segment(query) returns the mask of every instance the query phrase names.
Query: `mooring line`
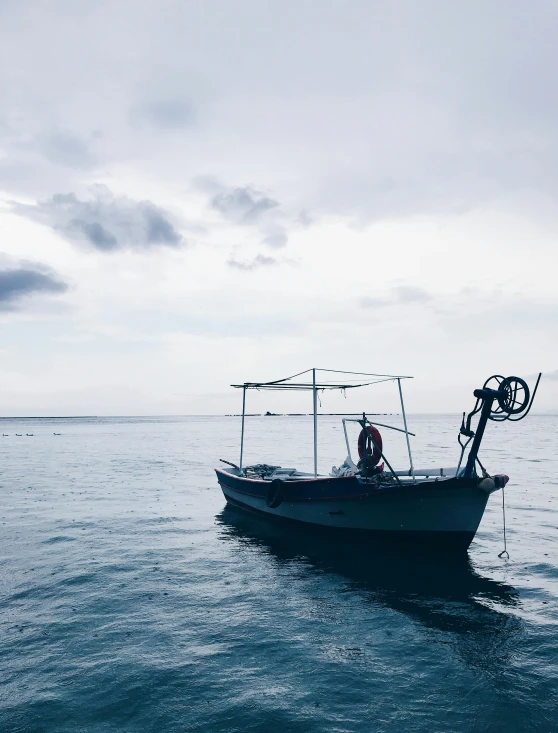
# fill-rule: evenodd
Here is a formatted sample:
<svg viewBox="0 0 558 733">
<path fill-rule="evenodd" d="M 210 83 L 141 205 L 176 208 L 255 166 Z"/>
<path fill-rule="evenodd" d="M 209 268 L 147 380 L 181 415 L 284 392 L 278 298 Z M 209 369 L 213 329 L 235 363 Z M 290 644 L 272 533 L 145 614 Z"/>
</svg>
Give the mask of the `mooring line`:
<svg viewBox="0 0 558 733">
<path fill-rule="evenodd" d="M 509 554 L 507 551 L 506 528 L 505 509 L 505 485 L 502 488 L 502 500 L 503 520 L 503 524 L 504 546 L 504 550 L 498 554 L 498 557 L 501 557 L 505 554 L 509 560 Z"/>
</svg>

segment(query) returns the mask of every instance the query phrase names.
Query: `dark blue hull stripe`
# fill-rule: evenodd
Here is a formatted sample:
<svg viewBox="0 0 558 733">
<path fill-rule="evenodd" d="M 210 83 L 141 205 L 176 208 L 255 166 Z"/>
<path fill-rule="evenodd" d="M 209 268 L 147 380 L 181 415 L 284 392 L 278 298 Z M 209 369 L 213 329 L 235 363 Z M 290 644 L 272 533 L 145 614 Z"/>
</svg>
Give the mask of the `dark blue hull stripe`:
<svg viewBox="0 0 558 733">
<path fill-rule="evenodd" d="M 285 495 L 284 500 L 291 502 L 353 499 L 357 500 L 372 496 L 379 498 L 426 490 L 447 491 L 458 488 L 472 488 L 477 486 L 477 479 L 451 478 L 440 481 L 433 480 L 414 485 L 401 486 L 397 484 L 379 487 L 373 484 L 365 484 L 355 476 L 335 477 L 285 482 Z M 220 486 L 230 489 L 238 493 L 257 498 L 265 498 L 270 485 L 270 481 L 261 481 L 234 476 L 228 473 L 215 469 Z"/>
</svg>

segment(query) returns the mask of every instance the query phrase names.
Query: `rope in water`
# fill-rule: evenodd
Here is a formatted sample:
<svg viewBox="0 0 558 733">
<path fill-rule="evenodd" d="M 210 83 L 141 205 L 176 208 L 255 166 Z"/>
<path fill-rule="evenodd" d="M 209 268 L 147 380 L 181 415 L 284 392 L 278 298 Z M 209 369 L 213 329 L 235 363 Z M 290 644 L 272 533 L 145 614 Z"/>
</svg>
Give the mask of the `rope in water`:
<svg viewBox="0 0 558 733">
<path fill-rule="evenodd" d="M 502 557 L 505 554 L 509 560 L 509 554 L 507 551 L 506 530 L 505 507 L 505 487 L 502 487 L 502 500 L 503 520 L 503 524 L 504 546 L 504 550 L 498 554 L 498 557 Z"/>
</svg>

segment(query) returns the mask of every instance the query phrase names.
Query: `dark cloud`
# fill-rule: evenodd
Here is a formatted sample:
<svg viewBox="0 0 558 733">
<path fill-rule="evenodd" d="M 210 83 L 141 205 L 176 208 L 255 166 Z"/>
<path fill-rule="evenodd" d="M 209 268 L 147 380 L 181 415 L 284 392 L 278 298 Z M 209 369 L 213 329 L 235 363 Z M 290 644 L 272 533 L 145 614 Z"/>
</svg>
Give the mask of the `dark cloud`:
<svg viewBox="0 0 558 733">
<path fill-rule="evenodd" d="M 73 242 L 86 244 L 102 251 L 111 251 L 121 249 L 143 249 L 155 246 L 178 246 L 183 242 L 183 238 L 171 220 L 170 214 L 149 201 L 136 201 L 124 196 L 115 196 L 104 186 L 97 186 L 93 190 L 91 199 L 81 201 L 74 193 L 53 195 L 50 199 L 34 205 L 14 204 L 14 209 L 17 213 L 44 224 L 59 232 L 67 239 Z"/>
<path fill-rule="evenodd" d="M 12 310 L 15 304 L 22 298 L 39 293 L 48 293 L 55 294 L 64 292 L 67 288 L 67 284 L 60 279 L 54 272 L 40 265 L 24 263 L 18 268 L 0 270 L 0 310 Z"/>
<path fill-rule="evenodd" d="M 129 117 L 130 123 L 134 126 L 147 126 L 165 129 L 179 129 L 190 126 L 194 123 L 195 119 L 193 106 L 189 101 L 174 99 L 167 99 L 147 102 L 137 107 L 132 110 Z"/>
<path fill-rule="evenodd" d="M 288 245 L 289 237 L 288 227 L 293 224 L 299 228 L 304 225 L 287 215 L 279 201 L 250 186 L 226 187 L 215 178 L 208 176 L 197 176 L 193 182 L 196 188 L 208 196 L 209 206 L 234 225 L 247 228 L 253 239 L 259 235 L 260 243 L 273 249 L 279 249 Z"/>
<path fill-rule="evenodd" d="M 229 259 L 227 263 L 229 266 L 244 271 L 251 271 L 258 268 L 271 266 L 279 264 L 276 259 L 259 253 L 252 261 L 239 261 L 233 258 Z"/>
<path fill-rule="evenodd" d="M 81 231 L 86 239 L 97 248 L 103 250 L 110 250 L 118 247 L 118 243 L 115 237 L 109 232 L 98 222 L 92 222 L 79 219 L 74 219 L 69 223 L 73 230 L 77 232 Z"/>
<path fill-rule="evenodd" d="M 433 297 L 429 292 L 421 288 L 413 286 L 398 286 L 391 289 L 385 295 L 377 296 L 364 296 L 359 299 L 361 307 L 370 308 L 400 305 L 426 303 L 432 301 Z"/>
<path fill-rule="evenodd" d="M 198 186 L 211 193 L 210 206 L 235 225 L 248 227 L 258 232 L 261 237 L 262 244 L 273 249 L 279 249 L 286 246 L 289 238 L 287 229 L 283 226 L 286 219 L 285 214 L 278 201 L 249 186 L 230 188 L 225 188 L 213 179 L 198 179 Z"/>
<path fill-rule="evenodd" d="M 211 200 L 211 206 L 227 218 L 238 223 L 253 223 L 257 221 L 267 212 L 280 206 L 277 201 L 250 187 L 240 187 L 221 192 L 213 196 Z"/>
</svg>

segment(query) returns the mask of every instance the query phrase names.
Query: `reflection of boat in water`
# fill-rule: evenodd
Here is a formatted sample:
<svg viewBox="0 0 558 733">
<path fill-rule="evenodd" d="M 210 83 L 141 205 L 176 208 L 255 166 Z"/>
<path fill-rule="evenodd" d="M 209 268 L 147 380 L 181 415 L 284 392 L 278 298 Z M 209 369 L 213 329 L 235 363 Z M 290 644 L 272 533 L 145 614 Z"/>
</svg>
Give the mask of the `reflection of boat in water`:
<svg viewBox="0 0 558 733">
<path fill-rule="evenodd" d="M 258 577 L 260 573 L 278 579 L 285 590 L 288 596 L 292 594 L 294 608 L 300 607 L 300 602 L 311 603 L 310 613 L 317 619 L 324 618 L 354 630 L 348 634 L 370 638 L 371 630 L 379 623 L 378 634 L 387 636 L 412 633 L 408 624 L 402 624 L 390 617 L 386 627 L 382 608 L 404 615 L 427 643 L 444 644 L 449 654 L 455 654 L 478 676 L 478 685 L 499 684 L 525 640 L 525 626 L 518 613 L 520 604 L 518 593 L 511 585 L 491 579 L 476 572 L 467 555 L 444 555 L 424 549 L 405 552 L 392 547 L 387 550 L 384 542 L 341 538 L 335 543 L 324 533 L 293 524 L 288 533 L 282 525 L 227 505 L 217 517 L 222 542 L 232 543 L 236 562 L 248 561 Z M 370 544 L 382 552 L 370 552 Z"/>
<path fill-rule="evenodd" d="M 308 684 L 313 691 L 316 685 L 334 700 L 341 688 L 350 701 L 357 701 L 360 710 L 372 711 L 369 718 L 350 728 L 345 725 L 338 730 L 456 731 L 475 730 L 533 730 L 529 699 L 542 687 L 550 700 L 545 709 L 552 719 L 552 672 L 536 681 L 539 668 L 523 658 L 540 645 L 530 623 L 522 618 L 525 610 L 518 592 L 509 583 L 496 581 L 476 570 L 467 555 L 446 555 L 416 548 L 414 553 L 384 549 L 384 543 L 371 542 L 380 552 L 368 551 L 369 541 L 340 539 L 334 543 L 323 533 L 292 525 L 287 533 L 284 526 L 228 505 L 216 516 L 219 568 L 229 583 L 223 601 L 234 625 L 234 638 L 247 652 L 254 637 L 260 642 L 248 665 L 253 670 L 250 685 L 273 683 L 284 678 L 286 666 L 298 667 L 313 678 Z M 395 714 L 389 725 L 376 725 L 376 711 L 385 709 L 386 700 L 392 710 L 412 710 L 404 721 Z M 545 646 L 545 663 L 552 665 L 551 634 Z M 324 724 L 323 730 L 338 729 Z M 305 682 L 301 692 L 308 694 Z"/>
<path fill-rule="evenodd" d="M 379 603 L 414 618 L 426 626 L 461 634 L 476 630 L 491 637 L 486 643 L 494 645 L 499 632 L 507 634 L 507 638 L 515 637 L 522 627 L 522 621 L 505 611 L 518 605 L 518 595 L 513 587 L 478 574 L 466 555 L 441 555 L 425 548 L 407 552 L 373 539 L 352 539 L 345 536 L 333 545 L 326 534 L 293 525 L 288 534 L 280 524 L 272 523 L 261 517 L 228 506 L 218 515 L 217 520 L 221 527 L 221 540 L 235 542 L 241 548 L 259 549 L 265 558 L 271 558 L 270 568 L 294 563 L 320 576 L 349 582 L 351 589 L 366 594 L 373 604 Z M 369 552 L 371 546 L 384 551 L 375 553 Z"/>
<path fill-rule="evenodd" d="M 399 376 L 341 372 L 313 369 L 291 377 L 271 382 L 248 382 L 234 386 L 243 389 L 243 407 L 239 466 L 224 460 L 228 467 L 216 470 L 218 481 L 228 502 L 247 511 L 263 514 L 290 526 L 296 523 L 351 535 L 364 534 L 434 545 L 444 549 L 466 549 L 473 539 L 480 523 L 490 494 L 504 487 L 509 478 L 503 474 L 490 476 L 477 458 L 487 421 L 518 420 L 526 416 L 531 407 L 538 383 L 531 398 L 527 384 L 520 378 L 495 376 L 486 381 L 482 389 L 475 390 L 476 404 L 466 420 L 464 416 L 459 436 L 461 453 L 457 467 L 419 469 L 414 467 L 403 399 L 401 381 L 407 377 Z M 314 473 L 262 463 L 250 466 L 243 465 L 244 430 L 246 393 L 248 389 L 269 390 L 312 391 L 314 410 Z M 397 382 L 403 420 L 402 428 L 370 420 L 364 412 L 361 419 L 343 418 L 347 455 L 345 462 L 329 474 L 318 474 L 317 443 L 317 395 L 319 391 L 352 389 L 387 381 Z M 378 427 L 405 434 L 410 467 L 394 471 L 388 460 Z M 354 422 L 360 427 L 357 464 L 353 461 L 346 427 Z M 471 418 L 480 413 L 476 431 L 471 430 Z M 317 378 L 317 372 L 329 373 L 323 381 Z M 471 446 L 465 461 L 465 452 L 470 442 Z"/>
</svg>

